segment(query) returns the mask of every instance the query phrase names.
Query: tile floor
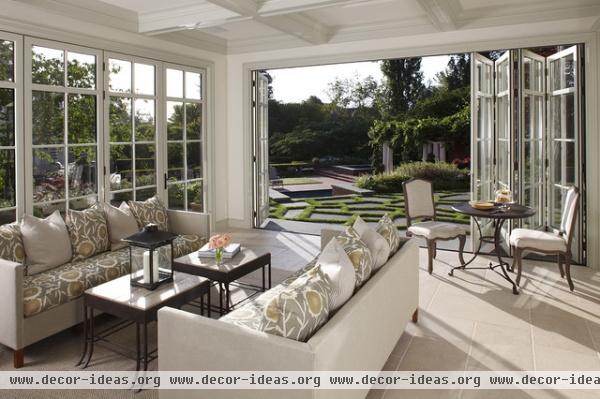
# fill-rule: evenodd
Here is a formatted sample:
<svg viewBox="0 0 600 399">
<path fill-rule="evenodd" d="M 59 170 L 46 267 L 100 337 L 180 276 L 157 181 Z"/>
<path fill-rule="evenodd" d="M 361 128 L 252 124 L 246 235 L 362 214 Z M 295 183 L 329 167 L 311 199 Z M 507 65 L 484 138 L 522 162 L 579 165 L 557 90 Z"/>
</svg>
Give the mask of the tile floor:
<svg viewBox="0 0 600 399">
<path fill-rule="evenodd" d="M 574 266 L 572 272 L 577 291 L 571 294 L 565 281 L 561 279 L 556 264 L 525 260 L 520 296 L 514 296 L 507 282 L 490 270 L 458 271 L 453 278 L 447 274 L 450 265 L 458 263 L 456 253 L 439 251 L 432 276 L 426 274 L 426 251 L 422 249 L 420 261 L 420 311 L 418 324 L 410 323 L 387 361 L 385 370 L 600 370 L 600 274 L 587 268 Z M 319 252 L 319 237 L 271 231 L 233 231 L 234 238 L 246 244 L 270 248 L 273 256 L 274 278 L 279 280 L 301 267 Z M 541 399 L 600 398 L 600 391 L 511 391 L 472 390 L 456 391 L 430 390 L 373 390 L 367 399 L 474 398 L 514 398 Z M 26 370 L 71 370 L 80 352 L 80 331 L 67 330 L 28 348 Z M 62 399 L 88 397 L 119 398 L 123 397 L 157 398 L 156 391 L 146 391 L 136 396 L 120 391 L 99 392 L 56 391 L 14 392 L 13 397 L 41 398 L 54 397 Z M 96 369 L 127 369 L 131 362 L 110 352 L 98 352 Z M 12 354 L 8 349 L 0 346 L 0 370 L 12 369 Z M 489 259 L 484 257 L 474 263 L 483 266 Z"/>
</svg>

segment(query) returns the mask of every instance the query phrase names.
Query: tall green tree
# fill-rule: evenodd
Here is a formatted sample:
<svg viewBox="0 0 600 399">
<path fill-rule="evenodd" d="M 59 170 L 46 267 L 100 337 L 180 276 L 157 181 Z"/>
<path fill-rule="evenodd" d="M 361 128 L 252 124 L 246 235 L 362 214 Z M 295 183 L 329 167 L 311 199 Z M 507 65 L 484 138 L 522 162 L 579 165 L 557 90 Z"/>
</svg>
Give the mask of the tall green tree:
<svg viewBox="0 0 600 399">
<path fill-rule="evenodd" d="M 470 63 L 469 54 L 462 54 L 452 55 L 447 64 L 446 70 L 437 74 L 437 78 L 441 84 L 449 90 L 453 90 L 470 86 Z"/>
<path fill-rule="evenodd" d="M 423 74 L 421 71 L 421 58 L 408 58 L 404 59 L 382 60 L 381 69 L 385 77 L 385 88 L 384 95 L 385 111 L 388 115 L 395 116 L 409 113 L 413 109 L 425 90 L 425 86 L 423 82 Z"/>
</svg>

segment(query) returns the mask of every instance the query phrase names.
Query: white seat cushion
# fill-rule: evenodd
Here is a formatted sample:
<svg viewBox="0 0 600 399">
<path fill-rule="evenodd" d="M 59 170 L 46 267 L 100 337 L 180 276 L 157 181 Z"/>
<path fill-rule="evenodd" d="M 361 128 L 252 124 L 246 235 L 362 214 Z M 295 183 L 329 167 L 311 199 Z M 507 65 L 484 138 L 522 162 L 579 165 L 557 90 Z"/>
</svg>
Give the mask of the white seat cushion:
<svg viewBox="0 0 600 399">
<path fill-rule="evenodd" d="M 519 248 L 527 248 L 536 249 L 544 251 L 566 251 L 567 247 L 566 240 L 562 237 L 554 233 L 534 230 L 526 229 L 514 229 L 510 236 L 510 245 Z"/>
<path fill-rule="evenodd" d="M 432 221 L 428 221 L 412 225 L 407 230 L 414 235 L 423 237 L 427 239 L 445 239 L 454 238 L 467 233 L 461 226 L 455 224 Z"/>
</svg>

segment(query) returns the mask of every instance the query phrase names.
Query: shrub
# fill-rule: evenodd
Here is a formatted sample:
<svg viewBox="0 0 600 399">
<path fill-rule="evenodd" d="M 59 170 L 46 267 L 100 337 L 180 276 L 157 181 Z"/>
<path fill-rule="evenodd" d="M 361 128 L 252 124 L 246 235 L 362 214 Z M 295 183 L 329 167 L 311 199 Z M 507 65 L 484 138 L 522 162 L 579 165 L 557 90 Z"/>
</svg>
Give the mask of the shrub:
<svg viewBox="0 0 600 399">
<path fill-rule="evenodd" d="M 421 178 L 432 181 L 435 190 L 468 190 L 470 186 L 469 174 L 467 170 L 459 169 L 453 164 L 441 162 L 434 163 L 426 162 L 401 163 L 391 174 L 385 174 L 381 173 L 372 175 L 364 175 L 358 178 L 356 182 L 357 186 L 361 188 L 374 190 L 379 193 L 395 193 L 402 192 L 402 183 L 411 178 Z"/>
</svg>

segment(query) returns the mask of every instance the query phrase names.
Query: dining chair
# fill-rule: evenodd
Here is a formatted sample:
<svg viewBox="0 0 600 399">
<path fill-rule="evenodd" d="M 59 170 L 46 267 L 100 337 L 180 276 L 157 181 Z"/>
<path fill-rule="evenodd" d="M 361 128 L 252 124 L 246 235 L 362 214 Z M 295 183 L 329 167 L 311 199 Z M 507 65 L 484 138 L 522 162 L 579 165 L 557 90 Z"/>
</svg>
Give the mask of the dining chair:
<svg viewBox="0 0 600 399">
<path fill-rule="evenodd" d="M 437 241 L 459 240 L 459 260 L 461 265 L 465 264 L 463 254 L 466 238 L 466 231 L 460 226 L 456 224 L 437 221 L 433 192 L 433 186 L 431 182 L 427 180 L 418 178 L 413 178 L 402 183 L 403 187 L 407 228 L 407 236 L 417 236 L 426 240 L 428 251 L 428 271 L 431 275 L 433 271 L 433 260 L 437 254 Z M 413 223 L 414 218 L 422 220 L 417 223 Z"/>
<path fill-rule="evenodd" d="M 571 278 L 570 271 L 572 257 L 571 246 L 576 224 L 577 214 L 580 197 L 579 190 L 575 187 L 571 187 L 567 193 L 564 206 L 561 217 L 560 229 L 552 231 L 541 231 L 521 228 L 512 230 L 509 241 L 514 250 L 513 270 L 516 265 L 517 271 L 516 285 L 520 284 L 522 268 L 522 260 L 523 254 L 525 251 L 550 255 L 557 255 L 558 266 L 562 278 L 566 275 L 570 290 L 574 291 L 574 285 Z M 563 269 L 563 261 L 565 265 L 565 269 Z"/>
</svg>

